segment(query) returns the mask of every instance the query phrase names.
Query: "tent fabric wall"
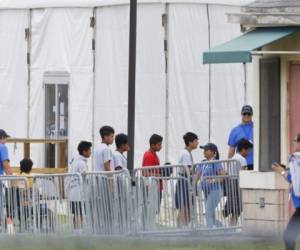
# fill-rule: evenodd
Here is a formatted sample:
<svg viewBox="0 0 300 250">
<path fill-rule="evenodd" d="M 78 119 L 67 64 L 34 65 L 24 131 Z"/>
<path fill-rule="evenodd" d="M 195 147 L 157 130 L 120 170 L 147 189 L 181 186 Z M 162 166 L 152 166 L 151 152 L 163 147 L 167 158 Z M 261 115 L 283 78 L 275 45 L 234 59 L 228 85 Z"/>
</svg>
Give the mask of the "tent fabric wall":
<svg viewBox="0 0 300 250">
<path fill-rule="evenodd" d="M 76 144 L 82 139 L 91 140 L 92 122 L 92 77 L 93 73 L 92 36 L 93 32 L 89 25 L 89 21 L 93 10 L 89 8 L 85 9 L 79 8 L 77 9 L 48 9 L 32 10 L 32 17 L 31 68 L 31 81 L 30 85 L 31 97 L 31 103 L 30 118 L 31 122 L 30 131 L 30 138 L 43 138 L 45 135 L 45 91 L 43 83 L 43 75 L 45 71 L 66 71 L 70 73 L 69 99 L 69 158 L 75 154 Z M 43 164 L 43 147 L 37 145 L 33 151 L 37 163 Z"/>
<path fill-rule="evenodd" d="M 221 157 L 226 159 L 228 151 L 228 147 L 227 144 L 230 131 L 235 126 L 241 121 L 240 113 L 242 105 L 244 104 L 244 81 L 245 83 L 242 64 L 221 64 L 219 65 L 211 65 L 211 136 L 210 140 L 218 145 Z M 209 5 L 210 33 L 211 43 L 211 47 L 229 40 L 233 37 L 239 36 L 241 32 L 238 25 L 227 23 L 225 14 L 231 12 L 238 12 L 238 8 L 216 5 Z"/>
<path fill-rule="evenodd" d="M 99 128 L 104 125 L 109 125 L 113 127 L 117 133 L 121 132 L 126 133 L 127 129 L 127 109 L 128 87 L 127 83 L 128 79 L 128 48 L 129 11 L 128 6 L 118 6 L 114 7 L 105 7 L 97 8 L 96 13 L 96 48 L 95 52 L 96 54 L 95 63 L 96 67 L 95 72 L 95 119 L 94 130 L 95 138 L 95 148 L 100 142 Z"/>
<path fill-rule="evenodd" d="M 79 7 L 101 7 L 108 6 L 125 5 L 129 4 L 129 0 L 56 0 L 58 1 L 52 0 L 21 0 L 23 1 L 17 0 L 0 0 L 0 9 L 23 9 L 46 8 L 56 8 Z M 138 0 L 139 4 L 157 3 L 158 4 L 172 3 L 172 4 L 176 3 L 191 4 L 207 4 L 205 3 L 214 4 L 234 6 L 239 6 L 248 4 L 254 1 L 252 0 L 193 0 Z"/>
<path fill-rule="evenodd" d="M 197 5 L 173 4 L 169 6 L 169 42 L 170 46 L 169 53 L 169 77 L 170 119 L 169 128 L 170 134 L 169 145 L 170 159 L 172 163 L 178 163 L 179 153 L 185 146 L 182 138 L 185 133 L 189 131 L 195 132 L 199 137 L 200 143 L 204 143 L 208 140 L 209 122 L 209 102 L 208 95 L 209 91 L 208 86 L 209 75 L 207 66 L 202 64 L 201 58 L 202 52 L 208 48 L 208 26 L 206 10 L 206 5 Z M 199 161 L 201 157 L 199 149 L 194 153 L 194 162 Z"/>
<path fill-rule="evenodd" d="M 116 133 L 127 133 L 128 83 L 128 59 L 129 15 L 128 6 L 115 6 L 113 7 L 107 7 L 97 8 L 96 21 L 96 82 L 95 115 L 95 141 L 99 144 L 99 127 L 109 124 L 115 128 Z M 165 125 L 164 121 L 165 107 L 165 97 L 163 35 L 164 37 L 163 29 L 161 21 L 163 9 L 163 5 L 157 4 L 138 5 L 137 46 L 136 91 L 136 113 L 135 152 L 135 166 L 140 166 L 143 153 L 149 147 L 148 142 L 149 138 L 152 133 L 157 133 L 164 136 Z"/>
<path fill-rule="evenodd" d="M 149 138 L 154 133 L 161 135 L 165 138 L 165 129 L 166 95 L 165 72 L 164 39 L 164 30 L 162 24 L 162 14 L 164 11 L 164 6 L 160 4 L 141 5 L 138 9 L 139 13 L 137 31 L 137 51 L 136 84 L 136 120 L 135 124 L 136 134 L 135 142 L 136 146 L 135 155 L 135 166 L 141 166 L 143 154 L 149 147 Z M 159 155 L 162 164 L 165 160 L 165 159 L 165 144 Z"/>
<path fill-rule="evenodd" d="M 28 26 L 27 11 L 23 10 L 6 10 L 4 11 L 0 11 L 0 41 L 1 43 L 0 50 L 0 111 L 1 115 L 0 120 L 0 127 L 8 132 L 12 137 L 26 137 L 27 125 L 27 67 L 26 56 L 27 44 L 25 38 L 25 30 Z M 22 146 L 9 144 L 11 161 L 12 164 L 18 164 L 18 160 L 22 157 Z"/>
<path fill-rule="evenodd" d="M 240 33 L 238 25 L 227 24 L 225 13 L 237 11 L 238 7 L 234 8 L 225 5 L 180 3 L 171 2 L 167 5 L 158 0 L 156 3 L 138 4 L 136 99 L 136 121 L 135 166 L 140 166 L 143 152 L 148 148 L 149 136 L 153 133 L 161 134 L 165 138 L 168 132 L 169 144 L 163 147 L 169 147 L 169 161 L 177 163 L 180 150 L 184 148 L 183 134 L 188 131 L 193 131 L 199 135 L 201 145 L 209 140 L 218 144 L 223 157 L 226 156 L 229 129 L 240 121 L 239 112 L 244 99 L 243 72 L 241 65 L 223 65 L 211 66 L 211 80 L 209 76 L 209 65 L 202 65 L 202 52 L 209 48 L 209 34 L 211 46 L 232 38 Z M 113 126 L 118 133 L 127 131 L 128 65 L 129 9 L 127 4 L 96 8 L 96 18 L 95 37 L 96 45 L 94 66 L 92 48 L 93 30 L 90 26 L 90 19 L 93 15 L 93 8 L 55 8 L 33 9 L 31 21 L 32 36 L 31 40 L 30 97 L 30 138 L 44 138 L 45 108 L 45 90 L 43 84 L 43 72 L 48 71 L 68 71 L 71 76 L 69 91 L 69 158 L 75 154 L 77 143 L 81 140 L 92 140 L 99 144 L 99 127 L 106 124 Z M 27 87 L 27 75 L 26 56 L 27 46 L 24 36 L 24 29 L 29 26 L 28 21 L 29 10 L 0 10 L 0 38 L 5 40 L 5 46 L 0 46 L 5 56 L 0 58 L 0 84 L 9 94 L 0 98 L 1 115 L 1 127 L 5 128 L 15 137 L 26 137 Z M 169 112 L 166 114 L 166 82 L 164 50 L 164 28 L 162 24 L 162 14 L 168 7 L 168 77 Z M 34 161 L 36 166 L 43 166 L 44 148 L 38 145 L 32 147 Z M 194 154 L 195 161 L 202 160 L 202 152 L 198 149 Z M 224 129 L 220 130 L 218 125 L 225 120 Z M 211 81 L 211 103 L 209 97 L 209 80 Z M 165 162 L 163 150 L 160 154 L 161 162 Z M 166 125 L 166 115 L 170 117 Z M 10 113 L 18 114 L 11 118 Z M 17 32 L 7 32 L 13 29 Z M 93 83 L 95 76 L 95 90 Z M 211 121 L 209 111 L 211 107 Z M 15 122 L 21 120 L 25 122 Z"/>
</svg>

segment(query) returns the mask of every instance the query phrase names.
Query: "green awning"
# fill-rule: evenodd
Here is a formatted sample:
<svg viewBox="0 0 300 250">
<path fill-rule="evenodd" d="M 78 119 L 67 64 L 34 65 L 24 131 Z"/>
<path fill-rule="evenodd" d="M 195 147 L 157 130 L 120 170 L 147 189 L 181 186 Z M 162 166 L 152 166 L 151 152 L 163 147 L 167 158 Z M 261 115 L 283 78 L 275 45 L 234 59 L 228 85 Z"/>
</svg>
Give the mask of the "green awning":
<svg viewBox="0 0 300 250">
<path fill-rule="evenodd" d="M 269 27 L 265 28 L 258 28 L 234 39 L 230 41 L 215 47 L 203 53 L 203 64 L 226 63 L 244 63 L 251 62 L 252 60 L 251 52 L 273 42 L 286 37 L 299 31 L 299 27 Z"/>
</svg>

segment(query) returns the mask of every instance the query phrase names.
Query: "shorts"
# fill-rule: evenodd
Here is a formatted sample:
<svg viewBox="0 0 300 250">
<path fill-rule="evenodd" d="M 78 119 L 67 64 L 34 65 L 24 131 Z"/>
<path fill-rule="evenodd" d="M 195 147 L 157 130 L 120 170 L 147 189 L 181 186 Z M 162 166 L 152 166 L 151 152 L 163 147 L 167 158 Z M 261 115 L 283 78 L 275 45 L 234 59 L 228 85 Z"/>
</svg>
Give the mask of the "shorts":
<svg viewBox="0 0 300 250">
<path fill-rule="evenodd" d="M 179 179 L 176 184 L 175 193 L 175 203 L 176 209 L 180 209 L 186 207 L 190 208 L 190 201 L 189 203 L 190 198 L 189 189 L 189 184 L 187 180 L 185 179 Z"/>
<path fill-rule="evenodd" d="M 83 215 L 82 202 L 78 201 L 71 201 L 71 210 L 72 214 L 77 215 Z M 83 205 L 85 209 L 85 205 L 83 203 Z"/>
</svg>

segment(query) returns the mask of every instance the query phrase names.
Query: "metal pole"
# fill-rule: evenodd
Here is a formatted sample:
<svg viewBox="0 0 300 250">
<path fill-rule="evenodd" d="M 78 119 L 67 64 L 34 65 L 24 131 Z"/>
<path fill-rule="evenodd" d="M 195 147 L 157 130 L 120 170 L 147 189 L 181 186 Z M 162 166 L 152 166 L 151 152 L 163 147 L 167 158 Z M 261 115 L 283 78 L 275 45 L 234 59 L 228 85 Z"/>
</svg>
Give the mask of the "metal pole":
<svg viewBox="0 0 300 250">
<path fill-rule="evenodd" d="M 94 8 L 93 9 L 93 16 L 91 19 L 90 27 L 93 29 L 92 48 L 93 56 L 93 83 L 92 110 L 92 140 L 93 146 L 95 149 L 95 116 L 96 96 L 96 71 L 95 73 L 96 65 L 96 9 L 97 11 L 96 7 Z M 93 170 L 94 168 L 94 154 L 92 154 L 92 160 L 91 164 Z"/>
<path fill-rule="evenodd" d="M 211 64 L 208 65 L 209 77 L 209 112 L 209 121 L 208 141 L 211 141 L 211 126 L 212 112 L 211 108 L 212 98 L 212 85 L 211 78 L 212 73 L 211 68 Z M 206 5 L 208 30 L 208 47 L 211 48 L 211 30 L 210 19 L 209 6 L 207 3 Z"/>
<path fill-rule="evenodd" d="M 28 28 L 26 28 L 25 33 L 26 38 L 27 42 L 27 123 L 26 134 L 26 138 L 29 138 L 30 136 L 30 102 L 31 96 L 30 92 L 31 92 L 30 88 L 31 76 L 31 62 L 30 58 L 31 54 L 31 26 L 32 10 L 30 9 L 28 13 Z"/>
<path fill-rule="evenodd" d="M 169 12 L 169 6 L 167 2 L 165 5 L 165 12 L 162 16 L 162 24 L 164 28 L 164 43 L 165 63 L 165 92 L 165 99 L 166 97 L 165 103 L 166 107 L 165 108 L 165 137 L 164 141 L 165 147 L 165 162 L 169 162 L 169 65 L 168 60 L 169 54 L 168 56 L 169 29 L 169 25 L 168 27 L 169 21 L 168 22 Z"/>
<path fill-rule="evenodd" d="M 246 63 L 243 63 L 243 67 L 244 79 L 244 105 L 246 105 L 248 100 L 247 99 L 247 68 Z"/>
<path fill-rule="evenodd" d="M 131 146 L 131 149 L 128 154 L 128 168 L 131 173 L 134 167 L 134 149 L 135 127 L 135 88 L 136 66 L 136 30 L 137 8 L 137 0 L 130 0 L 130 20 L 129 43 L 129 63 L 128 86 L 128 141 Z"/>
</svg>

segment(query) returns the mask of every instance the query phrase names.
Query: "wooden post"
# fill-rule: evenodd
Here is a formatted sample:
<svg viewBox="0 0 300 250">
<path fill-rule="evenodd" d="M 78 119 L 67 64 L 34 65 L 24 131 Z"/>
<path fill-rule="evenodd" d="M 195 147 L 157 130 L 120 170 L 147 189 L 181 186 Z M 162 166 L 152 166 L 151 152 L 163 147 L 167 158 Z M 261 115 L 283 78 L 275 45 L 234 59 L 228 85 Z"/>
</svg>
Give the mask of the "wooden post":
<svg viewBox="0 0 300 250">
<path fill-rule="evenodd" d="M 30 143 L 28 142 L 24 142 L 24 158 L 29 159 L 30 157 Z"/>
<path fill-rule="evenodd" d="M 66 142 L 63 142 L 59 143 L 60 147 L 60 162 L 59 166 L 60 168 L 64 168 L 65 167 L 66 155 L 65 148 L 66 150 Z"/>
</svg>

